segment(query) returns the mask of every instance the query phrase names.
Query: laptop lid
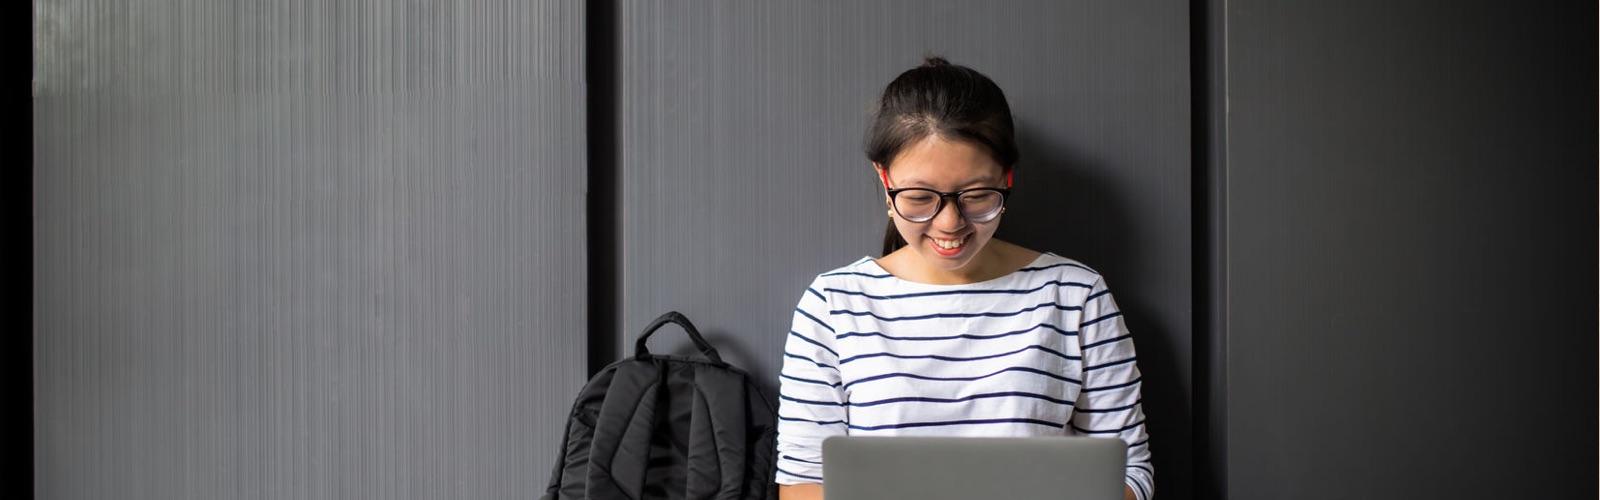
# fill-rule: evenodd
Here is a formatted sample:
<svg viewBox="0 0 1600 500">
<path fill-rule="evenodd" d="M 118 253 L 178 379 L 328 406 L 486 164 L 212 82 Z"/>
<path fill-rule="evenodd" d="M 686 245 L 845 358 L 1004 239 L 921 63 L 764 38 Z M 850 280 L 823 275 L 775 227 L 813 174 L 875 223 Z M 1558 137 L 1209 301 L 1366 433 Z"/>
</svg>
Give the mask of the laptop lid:
<svg viewBox="0 0 1600 500">
<path fill-rule="evenodd" d="M 1073 436 L 1026 437 L 831 436 L 823 441 L 824 493 L 827 500 L 877 500 L 910 498 L 930 500 L 964 500 L 991 498 L 1026 500 L 1121 500 L 1123 492 L 1126 443 L 1119 439 Z"/>
</svg>

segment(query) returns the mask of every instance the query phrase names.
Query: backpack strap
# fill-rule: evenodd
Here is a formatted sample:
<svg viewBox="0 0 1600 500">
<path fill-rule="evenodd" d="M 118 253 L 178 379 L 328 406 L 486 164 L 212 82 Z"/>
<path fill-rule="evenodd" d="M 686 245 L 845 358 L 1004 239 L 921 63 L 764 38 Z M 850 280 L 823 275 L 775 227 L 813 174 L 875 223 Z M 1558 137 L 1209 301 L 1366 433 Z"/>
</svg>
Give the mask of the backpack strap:
<svg viewBox="0 0 1600 500">
<path fill-rule="evenodd" d="M 573 416 L 577 406 L 575 402 L 574 409 L 568 412 L 569 417 L 564 428 L 562 440 L 552 474 L 545 491 L 539 500 L 559 500 L 559 489 L 562 482 L 562 474 L 566 466 L 567 456 Z"/>
<path fill-rule="evenodd" d="M 742 489 L 746 487 L 747 455 L 747 404 L 744 380 L 735 374 L 710 366 L 695 366 L 694 394 L 690 432 L 685 498 L 700 499 L 735 500 L 749 497 Z"/>
<path fill-rule="evenodd" d="M 631 362 L 618 365 L 597 417 L 588 470 L 586 498 L 592 500 L 635 499 L 641 498 L 650 451 L 653 426 L 657 419 L 658 403 L 665 384 L 665 366 L 659 363 L 643 362 Z"/>
</svg>

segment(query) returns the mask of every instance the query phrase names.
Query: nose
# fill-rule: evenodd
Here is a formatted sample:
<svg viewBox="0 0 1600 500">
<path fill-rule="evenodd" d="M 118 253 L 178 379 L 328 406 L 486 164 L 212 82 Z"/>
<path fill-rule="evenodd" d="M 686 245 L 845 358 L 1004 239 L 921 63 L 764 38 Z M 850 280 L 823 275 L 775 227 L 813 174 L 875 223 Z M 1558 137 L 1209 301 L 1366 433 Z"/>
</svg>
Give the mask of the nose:
<svg viewBox="0 0 1600 500">
<path fill-rule="evenodd" d="M 965 227 L 967 222 L 959 209 L 958 203 L 954 200 L 948 200 L 941 209 L 939 213 L 936 213 L 932 222 L 939 229 L 947 233 L 953 233 Z"/>
</svg>

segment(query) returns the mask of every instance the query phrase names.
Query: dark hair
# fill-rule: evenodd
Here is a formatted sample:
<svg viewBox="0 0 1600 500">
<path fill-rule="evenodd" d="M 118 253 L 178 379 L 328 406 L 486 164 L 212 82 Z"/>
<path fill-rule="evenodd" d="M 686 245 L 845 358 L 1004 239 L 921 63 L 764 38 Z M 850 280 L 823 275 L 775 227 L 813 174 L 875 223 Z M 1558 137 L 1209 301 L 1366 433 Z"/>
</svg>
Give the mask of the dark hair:
<svg viewBox="0 0 1600 500">
<path fill-rule="evenodd" d="M 903 72 L 887 85 L 882 94 L 865 142 L 866 156 L 886 169 L 903 148 L 931 135 L 943 138 L 965 140 L 984 146 L 1005 172 L 1010 172 L 1019 158 L 1014 136 L 1012 116 L 1002 91 L 990 78 L 968 67 L 952 64 L 940 56 L 927 56 L 921 66 Z M 906 244 L 890 219 L 884 239 L 883 255 L 887 255 Z"/>
</svg>

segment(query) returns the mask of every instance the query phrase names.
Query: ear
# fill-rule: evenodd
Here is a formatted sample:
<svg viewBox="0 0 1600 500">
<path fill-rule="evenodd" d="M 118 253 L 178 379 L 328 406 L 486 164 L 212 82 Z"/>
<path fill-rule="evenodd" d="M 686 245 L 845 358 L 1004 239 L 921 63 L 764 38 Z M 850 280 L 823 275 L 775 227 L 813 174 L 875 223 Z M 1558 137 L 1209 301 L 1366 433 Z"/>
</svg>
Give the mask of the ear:
<svg viewBox="0 0 1600 500">
<path fill-rule="evenodd" d="M 876 162 L 872 162 L 873 167 L 875 170 L 875 178 L 880 184 L 880 189 L 887 190 L 888 187 L 884 180 L 886 177 L 886 171 L 882 165 Z M 891 201 L 885 192 L 884 196 L 886 207 L 891 206 Z"/>
</svg>

